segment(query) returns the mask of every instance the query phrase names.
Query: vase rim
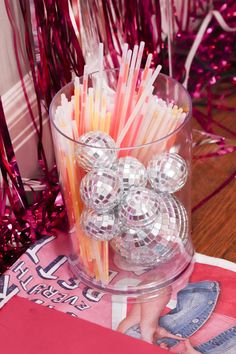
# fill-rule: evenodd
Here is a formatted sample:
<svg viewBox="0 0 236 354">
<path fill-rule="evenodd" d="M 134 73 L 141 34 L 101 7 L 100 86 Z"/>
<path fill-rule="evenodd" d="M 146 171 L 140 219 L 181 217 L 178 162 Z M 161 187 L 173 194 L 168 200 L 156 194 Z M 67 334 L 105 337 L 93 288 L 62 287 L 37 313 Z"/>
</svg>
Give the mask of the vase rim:
<svg viewBox="0 0 236 354">
<path fill-rule="evenodd" d="M 184 93 L 186 95 L 186 99 L 188 103 L 188 108 L 190 109 L 186 112 L 186 116 L 183 122 L 175 129 L 168 134 L 160 138 L 144 144 L 130 146 L 118 147 L 109 148 L 105 147 L 97 147 L 93 145 L 83 143 L 69 136 L 60 129 L 55 122 L 53 118 L 54 114 L 53 115 L 54 104 L 55 100 L 71 86 L 74 85 L 74 81 L 71 81 L 65 85 L 56 93 L 51 102 L 49 108 L 49 118 L 51 123 L 58 132 L 65 138 L 78 145 L 85 147 L 95 148 L 103 150 L 124 151 L 144 148 L 160 143 L 166 140 L 175 135 L 185 127 L 190 120 L 192 115 L 192 103 L 191 96 L 183 85 L 179 82 L 173 78 L 167 75 L 160 73 L 156 80 L 157 82 L 159 77 L 165 78 L 171 81 L 181 89 Z M 114 69 L 103 70 L 107 72 L 118 70 L 118 68 Z M 88 74 L 89 76 L 99 73 L 97 71 Z M 83 78 L 83 74 L 80 78 Z"/>
</svg>

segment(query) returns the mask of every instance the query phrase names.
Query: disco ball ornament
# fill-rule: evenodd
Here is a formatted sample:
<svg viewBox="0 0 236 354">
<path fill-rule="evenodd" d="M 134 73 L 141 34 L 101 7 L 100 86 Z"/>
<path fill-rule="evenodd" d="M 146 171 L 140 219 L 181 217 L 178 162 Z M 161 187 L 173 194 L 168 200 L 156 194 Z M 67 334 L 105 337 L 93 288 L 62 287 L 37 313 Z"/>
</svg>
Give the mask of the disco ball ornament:
<svg viewBox="0 0 236 354">
<path fill-rule="evenodd" d="M 108 168 L 112 166 L 117 157 L 117 154 L 115 148 L 115 143 L 113 139 L 107 134 L 103 132 L 99 131 L 91 131 L 86 133 L 79 138 L 79 142 L 76 155 L 76 158 L 80 166 L 87 172 L 93 169 L 104 168 Z"/>
<path fill-rule="evenodd" d="M 159 195 L 161 199 L 160 208 L 160 214 L 161 222 L 160 235 L 168 241 L 177 243 L 181 243 L 186 237 L 187 240 L 188 220 L 186 211 L 184 207 L 178 199 L 170 194 L 166 193 L 163 193 Z"/>
<path fill-rule="evenodd" d="M 144 187 L 132 187 L 125 196 L 120 207 L 119 212 L 120 219 L 122 223 L 132 228 L 138 228 L 144 227 L 152 223 L 156 218 L 159 212 L 159 205 L 160 201 L 157 193 L 151 190 Z"/>
<path fill-rule="evenodd" d="M 188 174 L 188 170 L 187 165 L 184 159 L 180 155 L 171 153 L 163 153 L 156 156 L 148 162 L 147 171 L 149 180 L 153 189 L 156 191 L 163 192 L 174 193 L 181 189 L 185 185 L 187 178 Z"/>
<path fill-rule="evenodd" d="M 160 210 L 154 222 L 142 228 L 134 228 L 124 227 L 119 236 L 115 238 L 111 241 L 111 244 L 116 253 L 128 262 L 132 264 L 143 266 L 153 266 L 160 262 L 166 262 L 176 255 L 187 239 L 187 229 L 188 231 L 187 215 L 185 209 L 180 202 L 169 194 L 163 194 L 159 196 L 160 198 Z"/>
<path fill-rule="evenodd" d="M 85 176 L 83 178 L 80 185 L 80 194 L 82 199 L 87 207 L 95 210 L 99 213 L 105 213 L 112 209 L 119 204 L 122 196 L 123 192 L 122 186 L 119 178 L 114 171 L 107 169 L 99 169 L 97 170 L 92 170 Z"/>
<path fill-rule="evenodd" d="M 127 157 L 122 157 L 118 159 L 113 168 L 117 172 L 121 179 L 123 186 L 124 192 L 126 192 L 133 186 L 146 186 L 147 180 L 147 174 L 145 166 L 137 159 L 133 157 L 129 156 L 125 156 Z"/>
<path fill-rule="evenodd" d="M 97 240 L 105 241 L 109 241 L 110 240 L 114 237 L 118 235 L 119 231 L 119 224 L 114 212 L 107 213 L 103 214 L 99 214 L 95 211 L 91 209 L 86 209 L 82 212 L 80 220 L 83 231 L 89 236 Z"/>
<path fill-rule="evenodd" d="M 175 239 L 179 240 L 178 239 L 185 245 L 188 242 L 189 238 L 188 239 L 189 231 L 189 227 L 187 211 L 186 210 L 182 203 L 175 197 L 173 197 L 173 202 L 176 218 L 178 221 L 178 238 Z"/>
<path fill-rule="evenodd" d="M 164 260 L 168 260 L 167 256 L 166 256 L 169 252 L 169 248 L 163 243 L 160 236 L 158 237 L 155 236 L 156 232 L 153 230 L 158 230 L 159 225 L 156 225 L 152 228 L 148 227 L 145 229 L 128 229 L 123 230 L 121 234 L 117 237 L 116 237 L 111 241 L 111 245 L 115 252 L 124 259 L 131 264 L 150 267 Z"/>
</svg>

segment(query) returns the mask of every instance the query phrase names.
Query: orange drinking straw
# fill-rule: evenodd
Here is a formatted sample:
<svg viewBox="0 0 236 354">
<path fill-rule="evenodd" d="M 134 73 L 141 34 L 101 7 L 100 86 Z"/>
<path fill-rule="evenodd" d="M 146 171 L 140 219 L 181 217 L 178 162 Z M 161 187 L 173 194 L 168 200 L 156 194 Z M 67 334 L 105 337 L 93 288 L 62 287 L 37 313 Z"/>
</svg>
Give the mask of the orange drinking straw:
<svg viewBox="0 0 236 354">
<path fill-rule="evenodd" d="M 107 112 L 106 114 L 105 127 L 104 131 L 108 134 L 110 134 L 111 117 L 111 112 Z"/>
<path fill-rule="evenodd" d="M 86 129 L 87 127 L 87 131 L 93 130 L 93 126 L 92 128 L 91 125 L 94 120 L 94 90 L 93 88 L 89 88 L 88 90 L 89 94 L 89 110 L 87 118 L 86 116 L 87 120 L 87 122 L 86 122 L 87 124 Z"/>
<path fill-rule="evenodd" d="M 63 140 L 59 145 L 63 147 L 63 151 L 60 152 L 59 161 L 60 161 L 62 178 L 63 180 L 66 203 L 71 226 L 75 221 L 76 228 L 76 232 L 81 260 L 91 276 L 95 276 L 97 280 L 107 281 L 108 277 L 108 273 L 104 275 L 104 271 L 108 271 L 106 265 L 108 261 L 108 246 L 107 249 L 106 257 L 100 245 L 99 241 L 93 240 L 84 234 L 80 226 L 79 220 L 82 209 L 82 205 L 78 191 L 79 190 L 80 170 L 73 162 L 74 146 L 73 148 L 73 143 Z M 72 111 L 68 110 L 68 112 L 63 112 L 66 117 L 66 122 L 62 115 L 61 128 L 65 128 L 68 135 L 73 137 L 73 133 L 69 130 L 74 127 L 70 124 L 68 126 L 68 113 L 70 113 L 70 117 L 72 120 Z M 63 103 L 66 111 L 69 104 L 65 97 L 63 95 Z M 67 122 L 67 124 L 63 124 Z"/>
<path fill-rule="evenodd" d="M 104 272 L 103 272 L 105 276 L 105 282 L 108 282 L 109 278 L 109 272 L 108 255 L 108 243 L 107 241 L 103 241 L 102 243 L 103 257 L 104 263 L 103 261 L 104 267 Z"/>
</svg>

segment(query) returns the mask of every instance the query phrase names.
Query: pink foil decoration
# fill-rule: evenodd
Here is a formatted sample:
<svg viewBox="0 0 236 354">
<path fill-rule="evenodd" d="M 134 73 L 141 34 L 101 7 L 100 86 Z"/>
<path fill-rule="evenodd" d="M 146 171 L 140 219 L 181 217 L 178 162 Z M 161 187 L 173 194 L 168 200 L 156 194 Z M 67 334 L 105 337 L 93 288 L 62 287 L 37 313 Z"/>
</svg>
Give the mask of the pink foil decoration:
<svg viewBox="0 0 236 354">
<path fill-rule="evenodd" d="M 26 197 L 26 195 L 20 174 L 11 140 L 9 134 L 1 101 L 0 98 L 0 161 L 1 179 L 0 202 L 1 206 L 0 221 L 0 274 L 10 267 L 16 260 L 36 239 L 48 234 L 57 227 L 64 228 L 66 224 L 65 221 L 65 212 L 61 197 L 59 198 L 59 189 L 55 167 L 50 174 L 46 186 L 46 190 L 37 196 L 35 195 L 35 203 L 29 207 Z M 4 205 L 8 197 L 9 206 Z"/>
<path fill-rule="evenodd" d="M 70 19 L 68 1 L 46 1 L 20 0 L 21 8 L 25 23 L 26 37 L 26 45 L 34 78 L 35 88 L 41 100 L 44 101 L 46 108 L 48 108 L 52 98 L 58 90 L 72 79 L 72 70 L 77 75 L 81 75 L 83 71 L 84 61 L 80 47 Z"/>
</svg>

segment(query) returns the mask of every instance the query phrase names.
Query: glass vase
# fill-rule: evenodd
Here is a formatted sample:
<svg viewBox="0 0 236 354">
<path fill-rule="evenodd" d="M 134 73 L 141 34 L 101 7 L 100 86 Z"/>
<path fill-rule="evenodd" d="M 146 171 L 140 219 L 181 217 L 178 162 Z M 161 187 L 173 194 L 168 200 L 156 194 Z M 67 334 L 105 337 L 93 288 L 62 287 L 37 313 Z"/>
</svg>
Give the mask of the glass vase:
<svg viewBox="0 0 236 354">
<path fill-rule="evenodd" d="M 70 83 L 61 89 L 55 96 L 50 107 L 50 118 L 59 178 L 68 216 L 70 228 L 68 239 L 71 243 L 70 265 L 74 275 L 89 286 L 108 293 L 130 297 L 151 296 L 178 279 L 189 269 L 194 252 L 191 240 L 191 150 L 192 146 L 191 127 L 191 98 L 182 85 L 168 76 L 160 74 L 154 84 L 154 93 L 171 107 L 180 107 L 185 114 L 182 122 L 177 127 L 175 122 L 159 118 L 151 126 L 147 127 L 139 121 L 133 123 L 133 134 L 127 134 L 120 147 L 104 148 L 82 142 L 80 137 L 74 137 L 65 125 L 59 126 L 55 118 L 56 112 L 61 103 L 62 94 L 73 102 L 74 84 Z M 101 130 L 112 136 L 116 141 L 120 123 L 117 119 L 107 126 L 101 122 L 91 128 L 84 121 L 84 134 L 92 130 L 99 135 Z M 116 89 L 117 72 L 111 71 L 105 73 L 110 105 L 113 105 L 113 94 Z M 95 163 L 86 171 L 86 164 L 92 162 L 88 159 L 99 156 L 104 158 L 104 165 L 97 167 Z M 88 77 L 88 87 L 92 87 L 96 73 Z"/>
</svg>

